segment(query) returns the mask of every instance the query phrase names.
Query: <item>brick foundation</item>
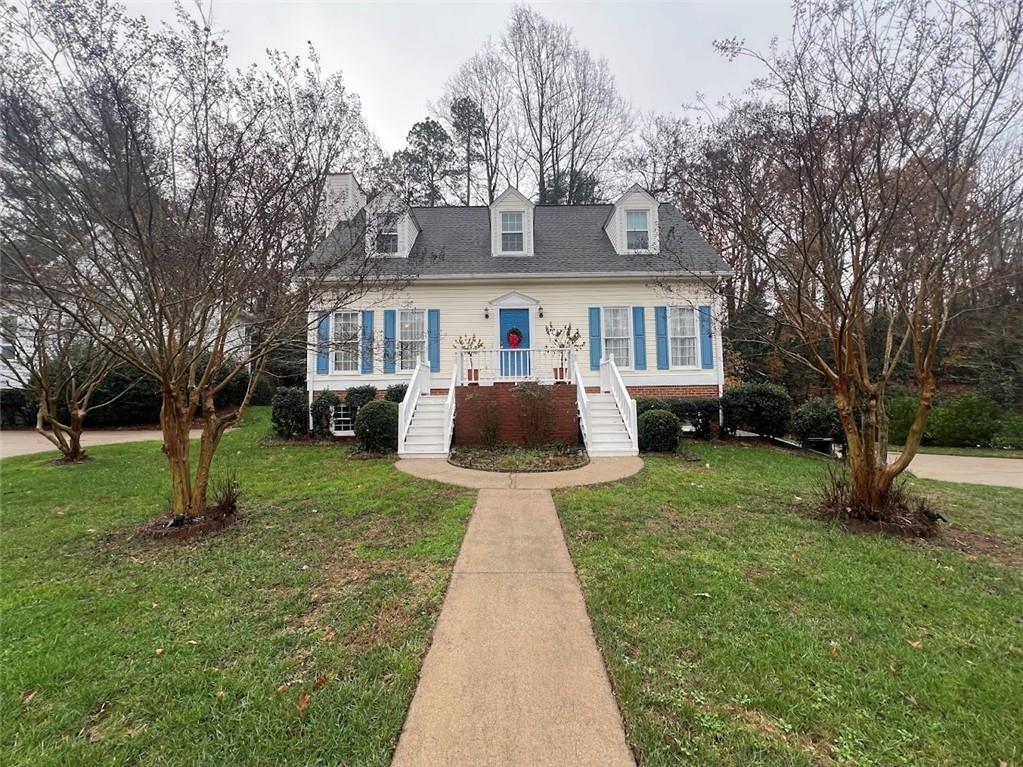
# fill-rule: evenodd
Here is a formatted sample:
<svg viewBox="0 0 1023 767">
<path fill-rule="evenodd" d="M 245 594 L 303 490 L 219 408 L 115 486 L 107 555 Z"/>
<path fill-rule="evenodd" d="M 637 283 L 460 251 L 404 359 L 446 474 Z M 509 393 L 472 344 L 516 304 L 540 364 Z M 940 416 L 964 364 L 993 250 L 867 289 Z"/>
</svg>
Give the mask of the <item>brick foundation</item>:
<svg viewBox="0 0 1023 767">
<path fill-rule="evenodd" d="M 498 383 L 491 386 L 458 386 L 455 391 L 456 404 L 454 438 L 455 444 L 481 444 L 481 429 L 492 415 L 496 416 L 500 443 L 523 444 L 525 440 L 522 424 L 520 397 L 514 393 L 514 383 Z M 553 420 L 550 441 L 578 444 L 579 432 L 576 402 L 576 389 L 573 385 L 563 384 L 548 387 L 552 393 L 551 413 Z"/>
<path fill-rule="evenodd" d="M 694 398 L 716 398 L 720 396 L 717 385 L 664 385 L 660 386 L 627 386 L 628 391 L 633 398 L 642 397 L 671 397 Z M 585 390 L 589 393 L 600 393 L 600 386 L 587 386 Z"/>
</svg>

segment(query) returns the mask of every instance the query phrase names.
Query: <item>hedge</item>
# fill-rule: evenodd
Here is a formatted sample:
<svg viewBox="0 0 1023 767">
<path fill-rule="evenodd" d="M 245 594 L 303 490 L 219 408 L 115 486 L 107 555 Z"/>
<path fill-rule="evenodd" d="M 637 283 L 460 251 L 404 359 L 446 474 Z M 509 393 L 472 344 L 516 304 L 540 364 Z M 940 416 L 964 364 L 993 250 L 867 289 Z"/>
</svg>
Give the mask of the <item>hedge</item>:
<svg viewBox="0 0 1023 767">
<path fill-rule="evenodd" d="M 819 397 L 810 399 L 798 407 L 793 414 L 792 421 L 792 431 L 804 445 L 812 438 L 822 438 L 831 439 L 839 443 L 844 443 L 845 435 L 834 400 L 830 398 Z"/>
<path fill-rule="evenodd" d="M 273 431 L 277 437 L 284 439 L 291 439 L 308 433 L 308 422 L 309 414 L 307 393 L 304 389 L 296 387 L 279 387 L 274 395 L 271 404 L 271 419 Z"/>
<path fill-rule="evenodd" d="M 925 437 L 927 444 L 946 446 L 986 446 L 991 444 L 998 427 L 998 413 L 999 407 L 993 399 L 970 393 L 961 396 L 941 401 L 935 406 L 930 415 L 925 430 Z"/>
<path fill-rule="evenodd" d="M 739 429 L 751 432 L 764 437 L 781 437 L 787 432 L 792 410 L 792 400 L 787 391 L 781 386 L 767 383 L 750 383 L 727 389 L 721 400 L 724 421 L 722 431 L 728 435 L 733 435 Z"/>
<path fill-rule="evenodd" d="M 314 399 L 310 409 L 310 414 L 313 435 L 318 439 L 326 440 L 333 438 L 333 416 L 336 409 L 340 407 L 341 401 L 339 397 L 330 390 L 322 390 Z"/>
<path fill-rule="evenodd" d="M 669 411 L 655 409 L 644 412 L 638 419 L 638 434 L 639 450 L 646 452 L 671 452 L 677 450 L 681 436 L 681 423 L 678 418 Z"/>
<path fill-rule="evenodd" d="M 398 404 L 387 400 L 375 400 L 361 406 L 355 419 L 354 431 L 360 446 L 364 451 L 375 453 L 393 452 L 397 449 L 398 433 Z"/>
<path fill-rule="evenodd" d="M 345 401 L 349 409 L 350 417 L 354 420 L 362 406 L 377 399 L 378 390 L 375 386 L 369 385 L 350 387 L 345 394 Z"/>
</svg>

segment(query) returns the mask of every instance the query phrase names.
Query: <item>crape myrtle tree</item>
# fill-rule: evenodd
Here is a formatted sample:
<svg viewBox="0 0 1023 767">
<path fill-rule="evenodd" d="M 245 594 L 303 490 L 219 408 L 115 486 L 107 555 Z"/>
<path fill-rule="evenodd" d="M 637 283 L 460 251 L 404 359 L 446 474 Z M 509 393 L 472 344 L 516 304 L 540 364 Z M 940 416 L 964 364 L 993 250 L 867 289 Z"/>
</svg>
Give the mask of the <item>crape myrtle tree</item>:
<svg viewBox="0 0 1023 767">
<path fill-rule="evenodd" d="M 36 430 L 59 450 L 67 464 L 86 459 L 81 442 L 85 421 L 89 413 L 112 404 L 131 388 L 105 397 L 98 393 L 107 376 L 120 365 L 120 360 L 112 351 L 83 330 L 70 314 L 55 307 L 44 294 L 27 286 L 4 282 L 2 299 L 5 309 L 17 317 L 17 329 L 4 329 L 3 339 L 8 351 L 0 360 L 10 380 L 14 381 L 30 395 L 36 407 Z M 119 335 L 111 327 L 107 335 L 113 342 Z M 81 304 L 76 311 L 86 312 L 89 308 Z"/>
<path fill-rule="evenodd" d="M 846 437 L 851 483 L 848 513 L 883 520 L 889 515 L 892 484 L 917 453 L 934 399 L 943 337 L 957 311 L 956 299 L 965 286 L 997 278 L 984 257 L 992 232 L 1018 202 L 1023 159 L 1020 148 L 1023 5 L 1019 0 L 986 0 L 969 4 L 930 4 L 914 0 L 874 3 L 856 2 L 797 2 L 790 49 L 758 53 L 733 40 L 720 45 L 729 56 L 754 56 L 766 69 L 759 97 L 772 108 L 748 112 L 745 120 L 722 120 L 711 125 L 703 152 L 742 145 L 746 159 L 717 166 L 723 176 L 694 174 L 686 181 L 695 200 L 702 200 L 767 278 L 768 306 L 786 335 L 799 343 L 783 347 L 786 355 L 818 372 L 831 388 Z M 899 365 L 906 365 L 920 397 L 900 458 L 889 464 L 885 395 Z M 727 196 L 719 193 L 721 183 L 733 190 Z"/>
<path fill-rule="evenodd" d="M 326 191 L 328 171 L 354 167 L 379 155 L 362 120 L 357 99 L 345 89 L 339 76 L 323 76 L 314 53 L 305 61 L 270 52 L 265 66 L 236 71 L 228 66 L 225 42 L 201 19 L 180 10 L 176 24 L 155 31 L 109 2 L 49 2 L 34 0 L 12 10 L 5 19 L 0 84 L 0 179 L 3 185 L 3 255 L 16 266 L 14 278 L 38 290 L 103 348 L 159 382 L 162 393 L 161 424 L 170 471 L 172 511 L 188 519 L 204 513 L 213 459 L 225 431 L 240 419 L 269 356 L 294 339 L 296 322 L 311 324 L 310 306 L 330 311 L 395 278 L 393 259 L 375 259 L 357 235 L 318 248 L 332 221 L 351 217 L 352 201 Z M 250 374 L 240 408 L 229 413 L 217 406 L 218 395 L 245 371 Z M 202 427 L 197 461 L 189 455 L 189 429 L 198 417 Z"/>
</svg>

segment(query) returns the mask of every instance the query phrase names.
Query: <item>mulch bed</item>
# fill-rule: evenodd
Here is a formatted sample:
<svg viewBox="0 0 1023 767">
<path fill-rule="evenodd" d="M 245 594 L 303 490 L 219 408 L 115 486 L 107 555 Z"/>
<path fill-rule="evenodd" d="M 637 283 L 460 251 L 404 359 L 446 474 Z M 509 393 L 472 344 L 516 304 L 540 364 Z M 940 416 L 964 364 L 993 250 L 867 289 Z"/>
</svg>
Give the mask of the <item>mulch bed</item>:
<svg viewBox="0 0 1023 767">
<path fill-rule="evenodd" d="M 214 507 L 207 510 L 205 514 L 192 518 L 187 518 L 168 513 L 146 522 L 138 529 L 137 534 L 145 538 L 174 541 L 182 541 L 215 535 L 238 521 L 242 517 L 239 512 L 224 513 Z"/>
<path fill-rule="evenodd" d="M 583 446 L 573 446 L 558 445 L 533 448 L 513 446 L 502 446 L 491 448 L 464 446 L 453 448 L 449 455 L 448 462 L 459 467 L 486 471 L 536 473 L 568 470 L 582 467 L 589 463 L 589 458 Z"/>
</svg>

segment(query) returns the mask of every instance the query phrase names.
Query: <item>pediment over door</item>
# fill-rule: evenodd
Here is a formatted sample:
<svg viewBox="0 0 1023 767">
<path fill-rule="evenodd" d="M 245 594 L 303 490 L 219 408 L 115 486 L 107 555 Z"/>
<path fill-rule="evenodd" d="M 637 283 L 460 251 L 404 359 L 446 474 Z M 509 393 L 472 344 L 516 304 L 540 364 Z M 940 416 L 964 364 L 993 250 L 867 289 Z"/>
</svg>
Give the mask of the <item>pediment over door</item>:
<svg viewBox="0 0 1023 767">
<path fill-rule="evenodd" d="M 536 299 L 517 291 L 513 291 L 502 295 L 490 301 L 490 305 L 495 307 L 506 306 L 520 307 L 529 306 L 538 306 L 540 302 Z"/>
</svg>

